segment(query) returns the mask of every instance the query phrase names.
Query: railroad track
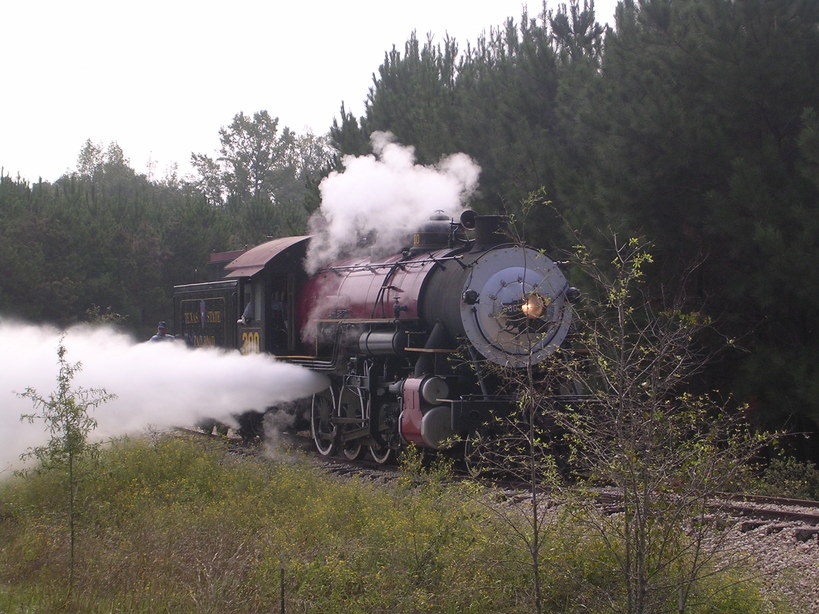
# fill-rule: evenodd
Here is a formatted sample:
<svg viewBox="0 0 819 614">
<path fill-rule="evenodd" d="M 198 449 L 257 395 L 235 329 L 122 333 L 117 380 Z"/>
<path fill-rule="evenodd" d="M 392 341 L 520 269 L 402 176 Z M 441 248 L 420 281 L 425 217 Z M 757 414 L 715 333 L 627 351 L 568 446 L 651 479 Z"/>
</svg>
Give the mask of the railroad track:
<svg viewBox="0 0 819 614">
<path fill-rule="evenodd" d="M 740 526 L 740 530 L 745 532 L 764 527 L 770 532 L 776 532 L 786 528 L 793 529 L 795 538 L 800 541 L 819 540 L 819 501 L 806 500 L 739 493 L 719 493 L 709 505 L 715 515 L 723 519 L 734 519 Z M 315 463 L 329 473 L 343 477 L 352 476 L 364 477 L 379 481 L 388 482 L 398 477 L 397 466 L 379 464 L 365 459 L 354 461 L 339 457 L 324 457 L 315 455 Z M 597 501 L 607 514 L 623 512 L 622 498 L 610 490 L 597 496 Z M 295 433 L 285 433 L 281 436 L 292 446 L 307 451 L 313 451 L 311 439 Z M 239 438 L 229 438 L 232 453 L 251 454 L 258 450 L 258 446 L 244 443 Z M 507 485 L 506 497 L 512 501 L 525 499 L 529 496 L 524 485 Z M 221 437 L 193 429 L 177 427 L 178 432 L 200 438 L 216 438 Z M 467 479 L 467 474 L 456 474 L 453 479 Z"/>
<path fill-rule="evenodd" d="M 767 533 L 776 533 L 790 528 L 796 540 L 802 542 L 813 540 L 819 542 L 819 501 L 806 500 L 739 493 L 718 493 L 706 507 L 714 513 L 709 519 L 723 526 L 734 524 L 738 525 L 741 532 L 747 532 L 764 527 Z M 608 514 L 623 512 L 622 497 L 615 493 L 608 491 L 598 496 L 598 501 Z"/>
<path fill-rule="evenodd" d="M 819 542 L 819 502 L 817 501 L 746 494 L 720 493 L 720 501 L 713 503 L 716 508 L 732 517 L 740 519 L 740 530 L 745 532 L 765 527 L 765 531 L 769 533 L 777 532 L 787 529 L 792 529 L 794 538 L 799 542 L 814 541 Z"/>
<path fill-rule="evenodd" d="M 353 475 L 364 475 L 373 472 L 373 477 L 398 475 L 398 466 L 387 464 L 380 464 L 366 458 L 354 461 L 338 456 L 321 456 L 316 453 L 314 444 L 308 433 L 301 433 L 285 431 L 277 434 L 280 440 L 284 442 L 289 449 L 302 451 L 312 458 L 316 464 L 328 472 L 342 476 Z M 241 455 L 251 455 L 259 453 L 262 448 L 258 442 L 246 442 L 237 437 L 213 433 L 207 433 L 200 430 L 186 427 L 174 427 L 174 431 L 183 436 L 206 440 L 225 440 L 231 453 Z"/>
</svg>

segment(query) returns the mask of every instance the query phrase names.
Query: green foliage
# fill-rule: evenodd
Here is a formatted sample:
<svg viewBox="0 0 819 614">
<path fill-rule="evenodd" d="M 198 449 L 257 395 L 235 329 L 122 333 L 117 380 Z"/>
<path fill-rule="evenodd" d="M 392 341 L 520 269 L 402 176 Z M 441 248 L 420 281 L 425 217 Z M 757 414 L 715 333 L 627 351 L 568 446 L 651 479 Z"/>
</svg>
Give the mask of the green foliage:
<svg viewBox="0 0 819 614">
<path fill-rule="evenodd" d="M 180 280 L 179 269 L 191 271 L 205 261 L 212 244 L 210 239 L 193 254 L 176 247 L 174 220 L 190 198 L 184 194 L 151 183 L 144 177 L 137 176 L 121 162 L 102 162 L 91 174 L 66 175 L 53 184 L 31 185 L 5 177 L 0 178 L 0 226 L 4 239 L 1 250 L 9 250 L 8 267 L 0 283 L 0 309 L 3 313 L 66 324 L 78 321 L 94 305 L 104 305 L 127 318 L 128 325 L 136 328 L 163 318 L 170 300 L 170 287 Z M 180 242 L 192 240 L 192 227 L 179 234 Z M 212 234 L 219 226 L 207 228 Z"/>
<path fill-rule="evenodd" d="M 817 308 L 817 280 L 810 264 L 816 257 L 815 233 L 817 188 L 803 173 L 811 165 L 810 108 L 815 105 L 819 91 L 817 64 L 819 5 L 798 1 L 769 2 L 765 0 L 669 2 L 653 1 L 623 4 L 617 15 L 617 29 L 606 36 L 602 78 L 596 88 L 596 132 L 586 185 L 567 194 L 578 206 L 566 209 L 574 224 L 610 225 L 619 230 L 653 237 L 658 265 L 651 281 L 654 287 L 686 279 L 691 293 L 710 299 L 705 308 L 720 318 L 724 332 L 742 340 L 743 353 L 730 354 L 710 379 L 736 378 L 742 384 L 733 388 L 768 413 L 819 415 L 812 390 L 817 376 L 805 361 L 807 352 L 815 353 L 817 338 L 808 322 Z M 696 275 L 685 279 L 686 262 L 705 261 Z M 786 367 L 772 372 L 767 367 L 771 358 Z M 593 200 L 582 203 L 579 198 L 590 195 Z"/>
<path fill-rule="evenodd" d="M 569 356 L 564 362 L 570 378 L 581 383 L 588 396 L 565 405 L 543 403 L 544 409 L 564 433 L 573 469 L 584 486 L 613 486 L 621 498 L 622 512 L 615 520 L 587 515 L 589 526 L 611 545 L 610 553 L 621 572 L 623 594 L 627 613 L 660 612 L 676 599 L 681 610 L 697 600 L 712 565 L 730 566 L 730 559 L 721 552 L 718 540 L 706 548 L 702 537 L 709 528 L 699 522 L 711 513 L 706 502 L 721 491 L 732 490 L 745 478 L 751 461 L 774 437 L 753 430 L 745 423 L 741 409 L 734 409 L 716 393 L 692 393 L 692 378 L 708 364 L 710 354 L 701 350 L 700 341 L 711 322 L 681 296 L 653 296 L 646 286 L 646 268 L 654 261 L 649 246 L 634 238 L 621 242 L 615 237 L 610 261 L 599 266 L 584 246 L 578 249 L 580 267 L 597 289 L 578 309 L 573 348 L 581 351 L 578 357 Z M 581 498 L 575 501 L 584 511 L 590 508 Z"/>
<path fill-rule="evenodd" d="M 241 112 L 235 115 L 230 125 L 220 129 L 220 150 L 216 159 L 204 154 L 192 154 L 192 162 L 199 175 L 195 183 L 196 189 L 204 195 L 209 205 L 224 208 L 233 227 L 242 234 L 240 240 L 250 244 L 263 242 L 267 237 L 301 233 L 305 228 L 311 195 L 308 187 L 329 171 L 333 153 L 326 138 L 309 133 L 299 136 L 288 128 L 279 129 L 279 121 L 263 109 L 250 117 Z"/>
<path fill-rule="evenodd" d="M 816 464 L 809 461 L 800 461 L 790 456 L 781 455 L 772 459 L 765 465 L 753 486 L 754 490 L 760 494 L 774 496 L 780 496 L 819 501 L 819 468 Z"/>
<path fill-rule="evenodd" d="M 278 130 L 278 123 L 262 110 L 251 119 L 239 113 L 229 128 L 222 129 L 222 158 L 215 161 L 199 155 L 201 176 L 195 183 L 184 183 L 173 175 L 160 182 L 135 173 L 121 148 L 114 142 L 106 148 L 87 140 L 77 160 L 77 170 L 53 182 L 31 185 L 19 178 L 0 177 L 0 256 L 5 268 L 0 284 L 0 312 L 39 321 L 50 321 L 65 325 L 100 314 L 98 306 L 106 306 L 107 314 L 121 314 L 120 324 L 143 336 L 160 320 L 168 320 L 172 285 L 194 281 L 212 251 L 238 248 L 266 240 L 269 235 L 302 234 L 310 207 L 315 208 L 315 185 L 331 163 L 331 151 L 324 137 Z M 231 207 L 223 206 L 229 192 Z"/>
<path fill-rule="evenodd" d="M 84 482 L 83 538 L 77 556 L 77 592 L 68 612 L 278 612 L 281 563 L 284 567 L 286 611 L 523 613 L 530 611 L 526 602 L 529 589 L 520 565 L 521 553 L 494 516 L 475 502 L 476 490 L 448 484 L 446 468 L 426 469 L 420 456 L 409 456 L 403 471 L 409 479 L 379 486 L 364 480 L 339 480 L 297 460 L 279 463 L 229 454 L 221 442 L 197 442 L 161 437 L 150 440 L 120 440 L 102 452 L 96 472 Z M 61 505 L 47 473 L 0 482 L 0 533 L 5 545 L 0 554 L 0 611 L 53 611 L 62 605 L 62 596 L 53 584 L 66 553 L 63 543 L 55 539 L 54 511 Z M 616 582 L 602 541 L 579 531 L 576 519 L 565 515 L 546 536 L 548 547 L 542 551 L 543 563 L 550 571 L 546 593 L 549 612 L 604 611 Z M 694 608 L 690 611 L 762 612 L 758 595 L 746 584 L 729 594 L 716 591 L 722 580 L 716 576 L 707 603 L 717 610 Z"/>
<path fill-rule="evenodd" d="M 98 445 L 89 443 L 88 438 L 96 426 L 96 421 L 89 412 L 115 397 L 102 389 L 72 388 L 72 380 L 81 367 L 80 363 L 69 363 L 66 358 L 67 351 L 62 338 L 57 350 L 59 367 L 56 390 L 46 397 L 30 386 L 18 396 L 31 400 L 35 410 L 33 414 L 25 414 L 20 418 L 32 423 L 37 419 L 43 422 L 49 435 L 49 440 L 46 445 L 33 447 L 23 457 L 32 457 L 39 461 L 44 469 L 50 469 L 56 467 L 68 467 L 84 455 L 96 453 Z"/>
<path fill-rule="evenodd" d="M 127 317 L 112 311 L 113 310 L 109 306 L 104 309 L 98 305 L 92 304 L 90 308 L 86 310 L 86 317 L 87 321 L 94 323 L 114 325 L 123 324 L 127 319 Z"/>
<path fill-rule="evenodd" d="M 733 409 L 719 394 L 693 393 L 692 379 L 708 362 L 710 355 L 701 349 L 700 339 L 712 326 L 711 319 L 683 296 L 653 295 L 647 280 L 654 260 L 650 244 L 635 238 L 621 240 L 615 235 L 609 257 L 598 259 L 581 243 L 576 249 L 577 272 L 587 278 L 585 299 L 576 305 L 570 341 L 545 365 L 496 374 L 519 400 L 517 410 L 486 425 L 488 435 L 466 443 L 485 466 L 526 484 L 530 491 L 511 516 L 506 509 L 494 510 L 531 554 L 529 574 L 533 579 L 533 611 L 542 612 L 549 602 L 549 575 L 540 563 L 541 551 L 552 547 L 552 532 L 559 523 L 549 503 L 562 502 L 575 522 L 586 529 L 584 547 L 596 550 L 602 564 L 595 570 L 583 553 L 588 611 L 619 611 L 637 614 L 665 611 L 695 611 L 711 599 L 710 575 L 716 571 L 730 574 L 735 561 L 725 552 L 706 519 L 713 513 L 706 503 L 720 491 L 736 489 L 750 472 L 752 459 L 773 440 L 771 435 L 754 432 L 743 422 L 744 408 Z M 612 488 L 617 497 L 618 513 L 613 516 L 600 511 L 600 487 Z M 539 493 L 550 492 L 546 501 Z M 605 606 L 603 596 L 613 601 Z"/>
<path fill-rule="evenodd" d="M 431 38 L 422 44 L 413 33 L 402 52 L 395 49 L 386 54 L 367 100 L 366 115 L 359 120 L 342 111 L 342 121 L 331 129 L 332 140 L 343 154 L 365 154 L 369 135 L 374 130 L 391 131 L 401 143 L 414 146 L 420 163 L 436 163 L 442 156 L 459 150 L 472 156 L 481 166 L 481 192 L 475 207 L 489 211 L 514 213 L 527 194 L 544 186 L 553 193 L 558 178 L 554 170 L 563 160 L 566 169 L 578 170 L 568 163 L 567 148 L 573 146 L 566 131 L 570 127 L 557 122 L 563 108 L 557 104 L 561 95 L 567 108 L 577 108 L 579 92 L 585 92 L 584 79 L 593 79 L 599 66 L 604 30 L 595 23 L 593 10 L 574 1 L 534 19 L 524 10 L 518 24 L 511 18 L 463 49 L 450 37 L 437 44 Z M 529 222 L 530 237 L 541 245 L 556 234 L 548 220 L 534 216 Z"/>
<path fill-rule="evenodd" d="M 447 38 L 438 46 L 430 38 L 422 47 L 414 32 L 405 45 L 403 56 L 395 47 L 387 53 L 375 79 L 377 87 L 371 91 L 367 101 L 366 130 L 389 129 L 403 143 L 413 143 L 416 147 L 415 153 L 419 162 L 423 164 L 435 163 L 445 154 L 453 153 L 455 140 L 453 130 L 456 126 L 453 86 L 458 48 L 453 39 Z"/>
<path fill-rule="evenodd" d="M 708 299 L 703 308 L 737 343 L 720 365 L 705 372 L 702 378 L 728 386 L 750 403 L 759 420 L 780 425 L 786 420 L 819 419 L 819 374 L 812 359 L 819 341 L 813 322 L 819 306 L 815 273 L 818 195 L 816 102 L 819 98 L 819 4 L 800 0 L 708 0 L 623 2 L 617 9 L 615 29 L 602 29 L 590 4 L 573 1 L 533 18 L 524 11 L 518 24 L 511 18 L 466 47 L 448 39 L 439 44 L 410 37 L 402 54 L 393 48 L 376 74 L 364 117 L 357 120 L 347 113 L 331 133 L 342 154 L 363 154 L 371 130 L 390 130 L 426 163 L 455 150 L 469 154 L 481 165 L 481 191 L 473 205 L 479 210 L 523 215 L 527 196 L 542 188 L 574 229 L 653 237 L 656 266 L 646 281 L 651 288 L 685 285 L 691 294 Z M 526 218 L 528 239 L 537 245 L 570 244 L 552 215 L 540 208 Z M 692 261 L 704 262 L 693 276 L 685 268 Z"/>
<path fill-rule="evenodd" d="M 39 419 L 45 423 L 49 438 L 47 445 L 33 447 L 22 458 L 33 457 L 40 462 L 39 469 L 45 471 L 58 471 L 64 475 L 59 490 L 68 502 L 67 519 L 69 536 L 68 593 L 69 599 L 74 586 L 75 556 L 75 530 L 77 493 L 82 476 L 79 465 L 84 457 L 94 457 L 98 451 L 98 444 L 91 444 L 88 440 L 97 423 L 89 412 L 114 397 L 102 389 L 72 389 L 72 380 L 81 367 L 80 363 L 70 364 L 65 357 L 66 349 L 61 338 L 58 350 L 59 369 L 57 379 L 57 389 L 46 398 L 29 386 L 20 396 L 31 400 L 35 410 L 34 414 L 25 414 L 20 418 L 32 422 Z"/>
</svg>

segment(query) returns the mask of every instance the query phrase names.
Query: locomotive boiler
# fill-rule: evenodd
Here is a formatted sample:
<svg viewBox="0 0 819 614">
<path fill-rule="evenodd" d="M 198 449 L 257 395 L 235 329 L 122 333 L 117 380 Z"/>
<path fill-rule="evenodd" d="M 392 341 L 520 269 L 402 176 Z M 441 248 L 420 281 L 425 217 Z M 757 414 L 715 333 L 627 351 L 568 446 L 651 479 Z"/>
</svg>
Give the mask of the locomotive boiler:
<svg viewBox="0 0 819 614">
<path fill-rule="evenodd" d="M 175 322 L 189 344 L 234 347 L 244 352 L 262 351 L 327 375 L 331 386 L 304 403 L 304 411 L 315 446 L 323 456 L 339 452 L 352 460 L 367 450 L 376 461 L 385 463 L 402 444 L 411 443 L 423 448 L 440 449 L 478 430 L 491 416 L 511 412 L 516 400 L 501 392 L 502 371 L 539 365 L 548 360 L 567 337 L 571 320 L 570 302 L 577 296 L 557 263 L 535 249 L 508 241 L 503 216 L 480 216 L 467 210 L 457 222 L 439 212 L 407 238 L 406 245 L 394 254 L 368 253 L 334 261 L 308 276 L 302 265 L 311 238 L 306 236 L 279 238 L 237 254 L 222 257 L 225 273 L 217 280 L 174 287 Z"/>
</svg>

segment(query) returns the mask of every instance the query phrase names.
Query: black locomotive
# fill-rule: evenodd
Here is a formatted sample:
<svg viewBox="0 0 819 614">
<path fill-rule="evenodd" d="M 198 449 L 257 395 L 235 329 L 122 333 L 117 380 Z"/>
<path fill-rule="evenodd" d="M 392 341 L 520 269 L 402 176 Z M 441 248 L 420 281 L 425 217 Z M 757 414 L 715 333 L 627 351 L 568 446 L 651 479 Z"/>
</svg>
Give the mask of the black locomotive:
<svg viewBox="0 0 819 614">
<path fill-rule="evenodd" d="M 191 345 L 233 347 L 243 352 L 264 352 L 327 375 L 332 385 L 303 404 L 317 450 L 327 456 L 338 451 L 352 460 L 368 449 L 374 460 L 385 463 L 404 442 L 430 449 L 444 448 L 452 438 L 470 434 L 495 413 L 510 411 L 515 401 L 499 391 L 495 370 L 517 369 L 546 362 L 568 335 L 571 318 L 570 302 L 577 295 L 556 263 L 535 249 L 509 242 L 501 216 L 480 216 L 466 210 L 457 222 L 442 214 L 434 215 L 424 226 L 408 236 L 407 245 L 395 254 L 356 256 L 334 261 L 309 276 L 302 267 L 311 237 L 300 236 L 280 238 L 220 259 L 225 265 L 218 280 L 174 287 L 174 311 L 177 330 Z"/>
</svg>

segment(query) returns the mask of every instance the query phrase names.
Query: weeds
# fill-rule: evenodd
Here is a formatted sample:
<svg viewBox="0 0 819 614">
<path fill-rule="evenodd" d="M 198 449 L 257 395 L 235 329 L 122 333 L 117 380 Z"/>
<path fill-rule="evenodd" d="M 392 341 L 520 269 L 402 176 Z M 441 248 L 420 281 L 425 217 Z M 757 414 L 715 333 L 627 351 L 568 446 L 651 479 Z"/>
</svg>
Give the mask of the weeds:
<svg viewBox="0 0 819 614">
<path fill-rule="evenodd" d="M 782 456 L 772 459 L 763 470 L 753 486 L 759 494 L 775 496 L 781 496 L 819 501 L 819 467 L 809 461 L 800 461 L 792 457 Z"/>
<path fill-rule="evenodd" d="M 451 612 L 479 614 L 529 612 L 529 583 L 515 541 L 504 536 L 508 528 L 475 499 L 476 494 L 450 482 L 444 467 L 425 469 L 418 457 L 406 460 L 403 476 L 394 486 L 377 486 L 365 480 L 339 480 L 315 470 L 307 463 L 274 464 L 264 460 L 233 457 L 218 445 L 206 449 L 194 442 L 161 438 L 152 442 L 121 440 L 101 452 L 95 472 L 84 481 L 82 536 L 78 543 L 75 597 L 68 611 L 90 613 L 125 612 L 224 613 L 280 612 L 282 570 L 286 612 L 404 613 Z M 61 609 L 64 598 L 58 581 L 68 552 L 57 513 L 62 503 L 49 474 L 34 474 L 0 483 L 0 534 L 5 545 L 0 552 L 0 612 L 49 612 Z M 605 594 L 617 599 L 616 578 L 602 542 L 583 535 L 572 518 L 562 517 L 544 538 L 543 566 L 550 571 L 545 589 L 547 612 L 606 611 L 600 606 Z M 716 610 L 690 610 L 730 612 L 761 611 L 752 586 L 745 586 Z"/>
</svg>

